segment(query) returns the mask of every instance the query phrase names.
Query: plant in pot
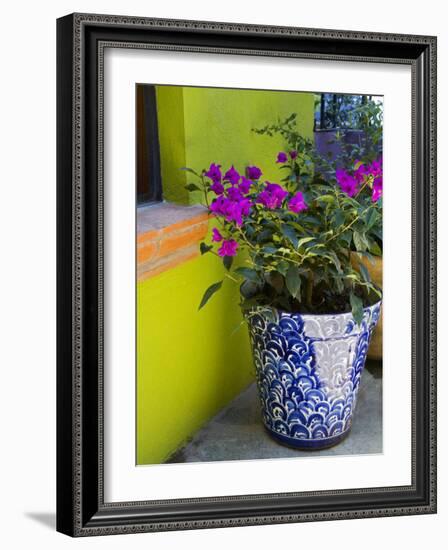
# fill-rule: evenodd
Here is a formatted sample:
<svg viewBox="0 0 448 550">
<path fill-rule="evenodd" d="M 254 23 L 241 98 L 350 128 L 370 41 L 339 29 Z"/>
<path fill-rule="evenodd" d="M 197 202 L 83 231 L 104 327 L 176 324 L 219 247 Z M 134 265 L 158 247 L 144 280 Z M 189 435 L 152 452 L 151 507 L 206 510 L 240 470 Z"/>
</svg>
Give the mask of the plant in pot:
<svg viewBox="0 0 448 550">
<path fill-rule="evenodd" d="M 197 184 L 189 184 L 189 190 L 202 190 L 205 202 L 215 221 L 210 242 L 201 242 L 201 253 L 214 254 L 223 260 L 225 268 L 223 280 L 216 282 L 206 290 L 199 307 L 203 307 L 224 284 L 239 284 L 243 314 L 249 328 L 264 424 L 271 435 L 285 444 L 304 449 L 315 449 L 334 445 L 347 435 L 350 429 L 360 380 L 372 331 L 379 318 L 381 291 L 371 280 L 366 269 L 355 269 L 350 260 L 350 245 L 355 231 L 361 231 L 369 239 L 373 221 L 380 207 L 370 177 L 353 193 L 320 179 L 311 178 L 304 186 L 299 178 L 289 178 L 283 185 L 264 181 L 260 168 L 250 165 L 243 176 L 232 166 L 223 174 L 219 165 L 213 164 L 201 173 L 187 169 L 197 176 Z M 298 150 L 278 154 L 277 163 L 298 159 Z M 240 256 L 237 267 L 233 263 L 234 256 Z M 360 200 L 367 195 L 371 200 Z"/>
<path fill-rule="evenodd" d="M 351 252 L 351 263 L 359 271 L 362 265 L 369 272 L 369 276 L 376 285 L 382 288 L 382 274 L 383 270 L 382 249 L 382 128 L 383 113 L 382 105 L 373 99 L 363 95 L 363 102 L 346 109 L 344 113 L 344 123 L 346 127 L 333 132 L 335 144 L 334 151 L 317 145 L 318 139 L 313 142 L 300 134 L 297 124 L 297 115 L 294 113 L 277 123 L 253 130 L 257 134 L 271 137 L 280 136 L 288 150 L 298 151 L 299 155 L 292 158 L 287 156 L 282 164 L 286 176 L 280 181 L 284 182 L 300 180 L 303 187 L 320 180 L 337 185 L 346 191 L 349 196 L 357 195 L 357 200 L 367 206 L 372 198 L 366 193 L 357 193 L 366 181 L 373 190 L 373 198 L 377 203 L 377 209 L 371 212 L 369 234 L 364 233 L 362 226 L 355 227 L 349 245 Z M 378 360 L 382 358 L 382 315 L 381 315 L 369 346 L 369 358 Z M 354 143 L 347 138 L 348 129 L 356 128 L 358 138 Z"/>
</svg>

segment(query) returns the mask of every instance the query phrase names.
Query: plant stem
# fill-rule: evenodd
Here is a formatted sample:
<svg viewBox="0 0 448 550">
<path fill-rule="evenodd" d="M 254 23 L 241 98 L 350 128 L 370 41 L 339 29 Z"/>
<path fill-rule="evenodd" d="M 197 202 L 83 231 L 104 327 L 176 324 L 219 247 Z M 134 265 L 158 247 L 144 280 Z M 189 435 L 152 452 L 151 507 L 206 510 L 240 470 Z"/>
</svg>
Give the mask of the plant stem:
<svg viewBox="0 0 448 550">
<path fill-rule="evenodd" d="M 228 278 L 233 281 L 233 282 L 238 283 L 239 281 L 230 275 L 231 274 L 225 273 L 224 276 Z"/>
<path fill-rule="evenodd" d="M 326 243 L 327 243 L 338 237 L 343 233 L 349 229 L 359 218 L 359 215 L 357 215 L 348 225 L 342 228 L 342 230 L 335 234 L 326 241 Z"/>
<path fill-rule="evenodd" d="M 244 233 L 240 227 L 236 226 L 236 228 L 239 233 L 244 241 L 248 247 L 256 251 L 256 247 L 247 239 Z"/>
<path fill-rule="evenodd" d="M 360 194 L 366 186 L 367 185 L 372 181 L 373 184 L 373 179 L 371 175 L 369 175 L 365 180 L 363 184 L 357 193 L 356 193 L 355 197 L 359 196 Z"/>
</svg>

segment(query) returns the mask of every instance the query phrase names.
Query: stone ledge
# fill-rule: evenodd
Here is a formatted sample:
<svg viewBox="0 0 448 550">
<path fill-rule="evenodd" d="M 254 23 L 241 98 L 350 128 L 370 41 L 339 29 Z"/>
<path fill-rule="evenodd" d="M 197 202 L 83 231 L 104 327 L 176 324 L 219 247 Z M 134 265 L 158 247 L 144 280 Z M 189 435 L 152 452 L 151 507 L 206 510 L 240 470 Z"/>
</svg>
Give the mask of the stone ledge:
<svg viewBox="0 0 448 550">
<path fill-rule="evenodd" d="M 208 214 L 206 208 L 199 205 L 185 206 L 163 202 L 137 208 L 137 280 L 141 281 L 174 267 L 197 256 L 199 252 L 198 243 L 206 236 L 208 229 Z"/>
</svg>

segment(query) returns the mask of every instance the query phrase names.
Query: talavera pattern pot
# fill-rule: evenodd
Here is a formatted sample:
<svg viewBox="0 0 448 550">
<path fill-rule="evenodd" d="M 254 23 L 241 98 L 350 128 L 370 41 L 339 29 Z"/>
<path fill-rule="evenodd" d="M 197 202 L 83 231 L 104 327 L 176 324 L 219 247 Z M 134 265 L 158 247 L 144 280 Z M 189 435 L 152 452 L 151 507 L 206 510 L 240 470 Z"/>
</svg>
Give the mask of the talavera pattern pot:
<svg viewBox="0 0 448 550">
<path fill-rule="evenodd" d="M 272 436 L 284 444 L 302 449 L 318 449 L 335 445 L 347 435 L 351 427 L 358 390 L 372 332 L 380 316 L 380 302 L 364 309 L 363 321 L 360 326 L 356 324 L 351 313 L 329 315 L 291 314 L 270 308 L 257 308 L 246 315 L 251 340 L 264 425 Z"/>
</svg>

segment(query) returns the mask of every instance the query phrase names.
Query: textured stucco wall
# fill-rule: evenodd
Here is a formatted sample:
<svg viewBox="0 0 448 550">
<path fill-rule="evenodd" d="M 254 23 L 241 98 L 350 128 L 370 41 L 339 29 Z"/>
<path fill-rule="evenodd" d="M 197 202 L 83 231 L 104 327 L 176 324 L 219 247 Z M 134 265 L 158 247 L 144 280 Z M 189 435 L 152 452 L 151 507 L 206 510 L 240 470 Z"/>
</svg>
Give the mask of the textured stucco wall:
<svg viewBox="0 0 448 550">
<path fill-rule="evenodd" d="M 163 192 L 166 200 L 186 205 L 189 201 L 188 192 L 185 188 L 186 180 L 186 173 L 179 168 L 186 166 L 186 156 L 184 118 L 184 98 L 183 87 L 169 86 L 156 86 L 156 95 L 161 163 L 161 174 L 163 185 Z"/>
<path fill-rule="evenodd" d="M 206 287 L 222 278 L 221 262 L 214 256 L 207 254 L 186 262 L 138 284 L 137 337 L 138 360 L 137 365 L 137 464 L 159 463 L 163 460 L 252 381 L 253 373 L 247 330 L 241 323 L 241 316 L 238 306 L 238 288 L 227 280 L 221 289 L 202 310 L 198 311 L 198 305 Z"/>
<path fill-rule="evenodd" d="M 252 381 L 253 375 L 246 326 L 231 335 L 242 320 L 238 305 L 238 289 L 228 280 L 220 292 L 213 297 L 202 311 L 196 311 L 205 288 L 223 278 L 222 263 L 214 256 L 205 254 L 138 284 L 137 297 L 137 460 L 139 464 L 158 463 L 164 460 Z M 192 177 L 181 169 L 186 165 L 199 171 L 215 161 L 227 168 L 232 162 L 240 172 L 249 164 L 260 166 L 266 179 L 278 182 L 282 176 L 275 162 L 277 152 L 285 146 L 279 139 L 256 135 L 251 129 L 269 124 L 294 112 L 298 113 L 299 127 L 306 136 L 313 138 L 313 98 L 311 94 L 198 88 L 166 87 L 157 87 L 158 115 L 162 173 L 165 200 L 186 204 L 198 202 L 197 193 L 186 193 L 184 186 Z"/>
<path fill-rule="evenodd" d="M 277 183 L 284 175 L 275 162 L 278 151 L 285 147 L 280 137 L 261 136 L 250 131 L 254 127 L 259 128 L 265 126 L 296 112 L 299 129 L 308 137 L 313 138 L 313 120 L 314 100 L 312 94 L 302 94 L 287 92 L 277 92 L 253 90 L 232 90 L 208 88 L 190 88 L 186 87 L 183 94 L 184 108 L 186 157 L 187 165 L 197 170 L 208 167 L 211 162 L 217 162 L 226 170 L 232 163 L 242 174 L 246 166 L 255 164 L 262 169 L 264 178 Z"/>
</svg>

